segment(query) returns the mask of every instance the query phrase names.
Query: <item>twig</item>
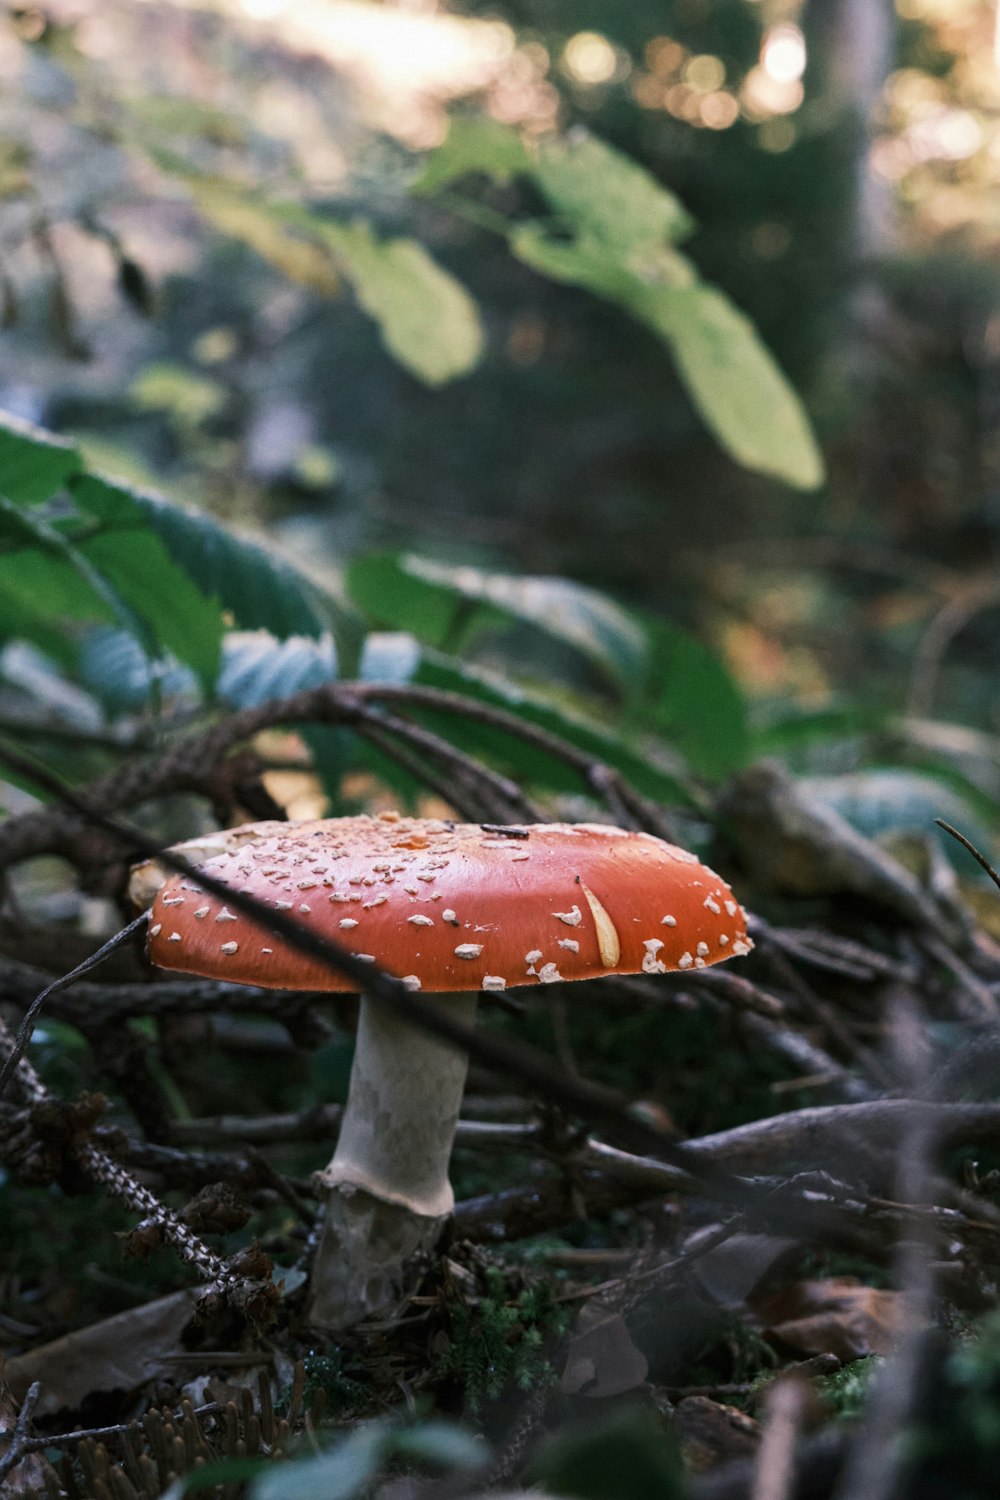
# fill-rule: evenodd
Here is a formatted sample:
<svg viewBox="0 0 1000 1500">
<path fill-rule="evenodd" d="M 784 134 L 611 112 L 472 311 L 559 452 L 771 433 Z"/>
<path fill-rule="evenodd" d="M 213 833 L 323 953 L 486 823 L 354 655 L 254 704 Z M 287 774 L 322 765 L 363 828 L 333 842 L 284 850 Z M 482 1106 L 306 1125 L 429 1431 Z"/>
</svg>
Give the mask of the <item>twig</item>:
<svg viewBox="0 0 1000 1500">
<path fill-rule="evenodd" d="M 956 840 L 972 855 L 988 875 L 996 886 L 1000 889 L 1000 876 L 984 856 L 967 837 L 943 819 L 936 818 L 935 823 Z"/>
<path fill-rule="evenodd" d="M 87 1429 L 81 1428 L 68 1432 L 26 1439 L 22 1451 L 26 1453 L 34 1452 L 50 1447 L 70 1447 L 84 1440 L 101 1441 L 131 1432 L 138 1425 L 134 1422 Z M 212 1402 L 202 1406 L 191 1409 L 191 1415 L 198 1417 L 219 1415 L 226 1407 L 220 1402 Z M 175 1413 L 175 1420 L 181 1420 L 184 1413 Z M 222 1357 L 215 1352 L 213 1359 L 221 1361 Z"/>
<path fill-rule="evenodd" d="M 92 971 L 110 954 L 131 940 L 134 935 L 145 927 L 146 917 L 144 913 L 110 939 L 74 969 L 56 979 L 37 995 L 25 1013 L 8 1056 L 0 1071 L 0 1096 L 4 1092 L 12 1074 L 19 1064 L 33 1032 L 35 1022 L 47 997 L 68 987 L 78 978 Z"/>
<path fill-rule="evenodd" d="M 30 1386 L 24 1397 L 6 1452 L 0 1458 L 0 1481 L 13 1470 L 29 1451 L 28 1429 L 34 1408 L 39 1398 L 41 1389 L 40 1382 L 35 1381 Z"/>
</svg>

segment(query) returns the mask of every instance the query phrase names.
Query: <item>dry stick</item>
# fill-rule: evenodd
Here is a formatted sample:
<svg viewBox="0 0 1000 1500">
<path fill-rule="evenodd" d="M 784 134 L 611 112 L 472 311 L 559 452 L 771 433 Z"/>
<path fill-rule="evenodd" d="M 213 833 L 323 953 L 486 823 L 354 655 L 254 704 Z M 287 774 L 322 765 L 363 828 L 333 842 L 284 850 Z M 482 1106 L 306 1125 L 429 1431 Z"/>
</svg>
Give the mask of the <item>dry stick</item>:
<svg viewBox="0 0 1000 1500">
<path fill-rule="evenodd" d="M 56 979 L 37 995 L 25 1013 L 15 1041 L 3 1066 L 0 1070 L 0 1096 L 4 1091 L 7 1083 L 20 1062 L 34 1028 L 35 1021 L 45 1001 L 49 996 L 66 988 L 76 979 L 93 970 L 108 956 L 126 943 L 145 926 L 146 914 L 144 913 L 110 939 L 74 969 Z"/>
<path fill-rule="evenodd" d="M 856 1040 L 837 1014 L 834 1008 L 823 1001 L 797 972 L 776 941 L 769 941 L 771 935 L 765 924 L 754 922 L 755 941 L 760 941 L 772 966 L 801 1002 L 804 1007 L 824 1028 L 828 1035 L 844 1048 L 848 1056 L 860 1061 L 864 1069 L 879 1086 L 890 1089 L 894 1084 L 889 1072 L 876 1057 L 869 1053 L 862 1059 L 858 1059 L 858 1048 Z"/>
<path fill-rule="evenodd" d="M 233 714 L 206 732 L 181 741 L 162 757 L 137 759 L 90 786 L 87 811 L 111 812 L 169 792 L 192 790 L 207 794 L 205 766 L 217 767 L 234 748 L 274 725 L 317 721 L 356 727 L 369 711 L 368 704 L 382 700 L 466 716 L 528 742 L 576 770 L 586 784 L 599 790 L 606 781 L 648 815 L 650 810 L 610 766 L 575 745 L 504 710 L 455 693 L 429 687 L 356 682 L 329 684 Z M 0 826 L 0 866 L 60 847 L 72 857 L 78 819 L 67 817 L 65 811 L 48 808 L 25 814 Z M 697 806 L 697 792 L 681 763 L 669 764 L 669 772 Z M 479 769 L 469 757 L 460 757 L 468 768 Z"/>
<path fill-rule="evenodd" d="M 441 737 L 419 725 L 387 712 L 358 709 L 359 721 L 353 726 L 358 733 L 364 735 L 374 730 L 381 735 L 383 745 L 387 734 L 394 734 L 408 741 L 413 748 L 435 760 L 452 773 L 470 781 L 469 770 L 474 767 L 474 791 L 480 795 L 486 792 L 488 801 L 495 799 L 496 806 L 488 809 L 491 815 L 499 817 L 500 821 L 541 821 L 540 813 L 523 794 L 516 782 L 472 760 Z M 445 800 L 451 800 L 451 794 L 445 789 Z M 426 770 L 420 770 L 420 775 L 426 777 Z"/>
<path fill-rule="evenodd" d="M 28 1428 L 34 1408 L 39 1398 L 41 1387 L 39 1382 L 35 1381 L 30 1386 L 24 1398 L 6 1451 L 0 1459 L 0 1482 L 29 1453 Z"/>
<path fill-rule="evenodd" d="M 369 723 L 357 730 L 362 737 L 465 817 L 474 819 L 478 816 L 480 808 L 472 809 L 465 800 L 462 787 L 439 772 L 408 749 L 394 740 L 391 735 Z"/>
<path fill-rule="evenodd" d="M 189 976 L 187 984 L 174 978 L 148 982 L 74 983 L 72 999 L 59 1001 L 56 991 L 50 991 L 45 1003 L 49 1014 L 71 1023 L 83 1016 L 91 1026 L 101 1026 L 133 1016 L 154 1017 L 172 1014 L 198 1015 L 227 1009 L 268 1014 L 282 1020 L 317 1003 L 342 998 L 327 992 L 306 992 L 258 988 Z M 0 954 L 0 990 L 5 1000 L 24 1007 L 49 983 L 50 976 L 43 971 Z"/>
<path fill-rule="evenodd" d="M 1000 888 L 1000 876 L 988 861 L 969 839 L 943 819 L 938 818 L 934 820 L 936 824 L 962 845 L 977 861 L 998 888 Z"/>
<path fill-rule="evenodd" d="M 142 1423 L 135 1421 L 129 1423 L 86 1429 L 78 1429 L 68 1432 L 26 1439 L 21 1451 L 26 1454 L 50 1447 L 68 1447 L 85 1440 L 100 1441 L 131 1432 Z M 222 1403 L 214 1402 L 192 1409 L 192 1415 L 197 1417 L 218 1415 L 226 1409 Z M 172 1420 L 179 1421 L 183 1420 L 183 1413 L 175 1413 Z"/>
<path fill-rule="evenodd" d="M 927 933 L 920 936 L 919 943 L 931 957 L 949 971 L 957 982 L 957 989 L 970 997 L 972 1005 L 955 1005 L 961 1019 L 975 1023 L 996 1021 L 998 1014 L 998 998 L 986 983 L 956 954 L 935 934 Z"/>
</svg>

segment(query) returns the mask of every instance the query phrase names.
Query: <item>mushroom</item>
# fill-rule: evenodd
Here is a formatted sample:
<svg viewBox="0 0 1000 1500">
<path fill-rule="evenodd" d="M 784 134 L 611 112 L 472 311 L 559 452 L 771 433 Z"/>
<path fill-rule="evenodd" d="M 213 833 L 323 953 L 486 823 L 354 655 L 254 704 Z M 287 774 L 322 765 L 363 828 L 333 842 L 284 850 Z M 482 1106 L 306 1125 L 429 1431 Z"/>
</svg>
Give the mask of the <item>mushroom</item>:
<svg viewBox="0 0 1000 1500">
<path fill-rule="evenodd" d="M 200 867 L 387 969 L 411 989 L 442 996 L 463 1020 L 473 1021 L 478 993 L 622 974 L 694 970 L 750 951 L 745 914 L 726 883 L 689 853 L 650 835 L 592 823 L 496 827 L 384 815 L 246 826 Z M 466 1056 L 362 996 L 349 1095 L 335 1152 L 317 1180 L 327 1199 L 327 1219 L 313 1274 L 311 1323 L 336 1329 L 392 1304 L 408 1260 L 433 1246 L 454 1202 L 447 1169 L 466 1076 Z M 149 955 L 158 966 L 252 985 L 347 992 L 357 987 L 333 967 L 300 952 L 180 876 L 168 878 L 153 898 L 148 929 Z"/>
</svg>

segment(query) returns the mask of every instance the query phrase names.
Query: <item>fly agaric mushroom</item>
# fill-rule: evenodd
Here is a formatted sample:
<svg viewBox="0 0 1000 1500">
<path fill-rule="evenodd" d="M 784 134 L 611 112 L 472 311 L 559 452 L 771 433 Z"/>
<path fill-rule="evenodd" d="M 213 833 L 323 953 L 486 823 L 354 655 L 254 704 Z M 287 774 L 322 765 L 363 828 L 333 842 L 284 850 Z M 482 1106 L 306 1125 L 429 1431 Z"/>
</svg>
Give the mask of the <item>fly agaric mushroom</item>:
<svg viewBox="0 0 1000 1500">
<path fill-rule="evenodd" d="M 227 847 L 199 867 L 377 963 L 415 990 L 443 996 L 463 1020 L 473 1021 L 478 993 L 621 974 L 695 970 L 749 951 L 745 914 L 726 883 L 689 853 L 650 835 L 590 824 L 553 824 L 503 828 L 381 815 L 292 823 L 265 823 L 234 830 Z M 467 1071 L 465 1055 L 411 1026 L 363 995 L 349 1093 L 335 1154 L 317 1180 L 328 1196 L 326 1227 L 315 1265 L 310 1322 L 331 1329 L 385 1308 L 398 1292 L 403 1265 L 433 1245 L 454 1201 L 447 1170 Z M 327 964 L 303 953 L 177 875 L 164 882 L 152 902 L 148 932 L 149 957 L 160 967 L 266 987 L 350 992 L 356 985 Z"/>
</svg>

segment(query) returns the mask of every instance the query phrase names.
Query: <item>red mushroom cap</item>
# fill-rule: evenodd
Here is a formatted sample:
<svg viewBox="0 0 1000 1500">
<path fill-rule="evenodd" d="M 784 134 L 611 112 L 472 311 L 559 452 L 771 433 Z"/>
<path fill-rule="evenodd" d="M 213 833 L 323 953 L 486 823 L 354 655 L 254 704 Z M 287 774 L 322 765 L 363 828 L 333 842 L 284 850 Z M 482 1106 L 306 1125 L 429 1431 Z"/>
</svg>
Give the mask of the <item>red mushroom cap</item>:
<svg viewBox="0 0 1000 1500">
<path fill-rule="evenodd" d="M 543 824 L 507 829 L 383 815 L 293 823 L 265 823 L 241 831 L 242 842 L 204 863 L 204 870 L 286 913 L 426 992 L 485 990 L 623 974 L 698 969 L 749 950 L 745 914 L 725 882 L 691 854 L 650 835 L 594 824 Z M 333 968 L 299 952 L 182 877 L 172 876 L 154 898 L 148 931 L 149 957 L 160 967 L 265 987 L 349 991 L 357 986 Z"/>
</svg>

